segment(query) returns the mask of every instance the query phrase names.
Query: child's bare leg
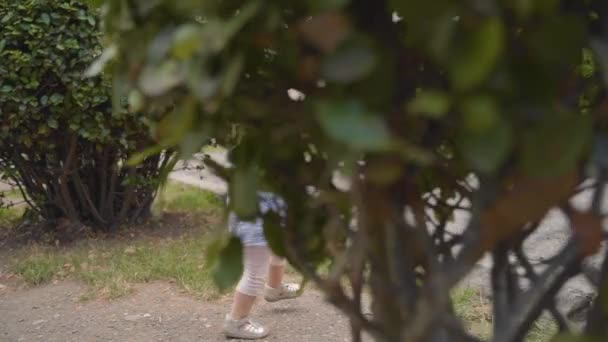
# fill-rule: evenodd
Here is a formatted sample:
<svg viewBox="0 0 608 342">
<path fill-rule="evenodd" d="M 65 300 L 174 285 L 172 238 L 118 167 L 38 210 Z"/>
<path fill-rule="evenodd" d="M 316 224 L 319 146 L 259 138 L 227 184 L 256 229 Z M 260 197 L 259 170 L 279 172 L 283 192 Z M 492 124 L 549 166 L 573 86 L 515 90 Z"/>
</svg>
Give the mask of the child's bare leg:
<svg viewBox="0 0 608 342">
<path fill-rule="evenodd" d="M 235 320 L 239 320 L 249 316 L 250 312 L 251 312 L 256 299 L 256 297 L 251 296 L 238 292 L 240 291 L 235 291 L 232 308 L 230 313 L 230 317 Z"/>
<path fill-rule="evenodd" d="M 285 260 L 275 255 L 271 255 L 270 260 L 270 265 L 268 273 L 268 283 L 267 285 L 271 288 L 278 288 L 282 285 L 285 271 Z"/>
</svg>

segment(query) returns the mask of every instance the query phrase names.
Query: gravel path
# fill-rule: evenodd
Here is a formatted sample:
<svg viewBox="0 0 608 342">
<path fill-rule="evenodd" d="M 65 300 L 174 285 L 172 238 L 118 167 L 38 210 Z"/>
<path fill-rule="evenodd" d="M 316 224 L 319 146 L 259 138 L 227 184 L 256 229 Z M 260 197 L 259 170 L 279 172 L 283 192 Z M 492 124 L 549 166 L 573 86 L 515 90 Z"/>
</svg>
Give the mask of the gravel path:
<svg viewBox="0 0 608 342">
<path fill-rule="evenodd" d="M 166 283 L 154 283 L 137 286 L 133 295 L 115 301 L 99 300 L 83 303 L 79 299 L 85 288 L 74 282 L 62 282 L 15 292 L 8 290 L 0 291 L 0 341 L 7 342 L 35 341 L 56 342 L 87 342 L 91 341 L 140 342 L 165 341 L 169 342 L 225 341 L 221 328 L 224 316 L 230 304 L 229 297 L 224 297 L 215 301 L 203 301 L 181 294 L 174 285 Z M 271 304 L 262 302 L 256 307 L 255 316 L 273 331 L 266 341 L 310 342 L 315 341 L 335 342 L 350 341 L 350 335 L 346 319 L 322 299 L 319 292 L 310 289 L 299 299 Z"/>
</svg>

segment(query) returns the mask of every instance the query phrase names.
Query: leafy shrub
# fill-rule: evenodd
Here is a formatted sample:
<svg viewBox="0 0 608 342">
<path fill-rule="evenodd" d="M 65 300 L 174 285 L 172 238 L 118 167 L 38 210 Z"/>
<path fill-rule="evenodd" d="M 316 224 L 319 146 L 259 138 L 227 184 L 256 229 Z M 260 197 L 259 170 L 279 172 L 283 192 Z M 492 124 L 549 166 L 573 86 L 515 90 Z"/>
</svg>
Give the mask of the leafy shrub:
<svg viewBox="0 0 608 342">
<path fill-rule="evenodd" d="M 544 311 L 549 312 L 564 332 L 569 326 L 554 305 L 556 293 L 570 278 L 580 273 L 582 260 L 598 252 L 606 237 L 602 224 L 605 214 L 604 187 L 608 182 L 608 96 L 608 2 L 604 0 L 513 1 L 387 0 L 295 0 L 291 1 L 249 0 L 202 1 L 198 0 L 107 0 L 107 32 L 114 54 L 115 81 L 122 86 L 132 85 L 147 105 L 173 98 L 186 115 L 157 123 L 169 141 L 194 149 L 192 135 L 209 134 L 222 143 L 237 136 L 228 175 L 231 209 L 245 219 L 259 214 L 256 191 L 269 187 L 287 201 L 286 229 L 279 229 L 276 217 L 265 220 L 268 243 L 320 287 L 331 301 L 352 319 L 353 341 L 361 341 L 361 328 L 369 331 L 377 341 L 477 341 L 458 323 L 450 293 L 484 255 L 492 255 L 493 342 L 521 342 Z M 572 227 L 568 242 L 556 253 L 547 252 L 539 266 L 522 248 L 549 213 L 561 212 Z M 584 333 L 598 341 L 608 341 L 608 257 L 598 282 L 599 296 L 588 315 Z M 222 280 L 239 278 L 239 249 L 231 242 L 218 254 Z M 591 208 L 573 207 L 570 202 L 583 186 L 593 192 Z M 350 179 L 352 187 L 335 189 L 331 176 L 337 170 Z M 372 298 L 372 317 L 366 316 L 360 301 L 365 289 Z M 330 272 L 317 272 L 330 259 Z M 516 286 L 525 280 L 531 284 L 523 289 Z"/>
<path fill-rule="evenodd" d="M 101 52 L 101 39 L 97 14 L 79 1 L 27 1 L 17 0 L 0 2 L 0 131 L 0 170 L 3 178 L 15 183 L 23 192 L 31 208 L 43 218 L 52 221 L 62 218 L 91 225 L 101 229 L 110 229 L 127 220 L 139 219 L 147 215 L 156 191 L 159 168 L 169 159 L 158 156 L 149 158 L 137 167 L 128 167 L 125 162 L 135 151 L 150 143 L 147 126 L 142 114 L 125 110 L 121 103 L 111 103 L 121 95 L 112 96 L 111 79 L 102 75 L 94 78 L 85 78 L 83 74 Z"/>
</svg>

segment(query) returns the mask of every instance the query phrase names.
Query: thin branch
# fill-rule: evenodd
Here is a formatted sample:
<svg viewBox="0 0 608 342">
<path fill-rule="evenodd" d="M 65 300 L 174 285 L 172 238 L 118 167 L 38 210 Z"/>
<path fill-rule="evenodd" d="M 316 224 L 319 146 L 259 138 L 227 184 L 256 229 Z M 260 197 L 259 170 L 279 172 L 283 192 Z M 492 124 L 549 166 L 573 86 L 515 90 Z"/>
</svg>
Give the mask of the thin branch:
<svg viewBox="0 0 608 342">
<path fill-rule="evenodd" d="M 73 173 L 73 180 L 78 192 L 80 196 L 88 206 L 90 211 L 93 216 L 98 222 L 103 224 L 107 224 L 107 222 L 101 215 L 95 206 L 90 197 L 88 189 L 86 189 L 82 181 L 78 172 Z"/>
<path fill-rule="evenodd" d="M 70 171 L 71 166 L 76 155 L 76 151 L 77 139 L 76 135 L 72 135 L 70 138 L 68 150 L 66 159 L 63 165 L 63 171 L 60 177 L 59 189 L 61 193 L 67 213 L 66 213 L 69 218 L 76 221 L 78 219 L 78 215 L 71 197 L 70 191 L 68 185 L 67 177 Z"/>
<path fill-rule="evenodd" d="M 554 297 L 566 280 L 573 276 L 580 260 L 576 242 L 571 238 L 568 243 L 559 254 L 559 256 L 549 268 L 542 273 L 534 287 L 523 293 L 514 305 L 513 310 L 503 325 L 503 329 L 499 334 L 495 334 L 494 342 L 511 342 L 520 341 L 522 337 L 529 328 L 538 317 L 542 311 L 543 307 L 542 303 Z"/>
<path fill-rule="evenodd" d="M 497 334 L 502 334 L 505 328 L 504 325 L 507 322 L 510 315 L 512 300 L 509 295 L 509 276 L 510 270 L 508 256 L 508 249 L 504 243 L 502 243 L 493 251 L 493 259 L 494 261 L 491 273 L 492 292 L 494 295 L 493 311 L 494 317 L 494 332 Z"/>
<path fill-rule="evenodd" d="M 520 244 L 513 250 L 519 262 L 523 267 L 527 277 L 534 283 L 538 282 L 539 277 L 534 269 L 532 265 L 526 257 Z M 553 317 L 556 321 L 558 325 L 560 332 L 566 332 L 571 330 L 566 320 L 563 316 L 557 309 L 555 305 L 555 301 L 551 300 L 547 307 L 549 311 Z"/>
<path fill-rule="evenodd" d="M 605 290 L 608 288 L 608 248 L 604 253 L 603 261 L 600 274 L 600 278 L 598 284 L 599 293 L 587 315 L 587 322 L 584 330 L 587 335 L 595 337 L 602 340 L 608 339 L 608 327 L 605 322 L 608 321 L 608 316 L 605 309 L 606 298 L 608 295 Z M 605 167 L 600 170 L 600 175 L 597 186 L 596 191 L 592 200 L 592 204 L 591 209 L 596 215 L 600 213 L 601 207 L 601 202 L 603 201 L 605 188 L 608 175 L 608 171 Z"/>
<path fill-rule="evenodd" d="M 591 211 L 596 215 L 601 216 L 601 207 L 605 192 L 606 182 L 608 179 L 608 170 L 602 168 L 599 173 L 598 181 L 594 184 L 595 186 L 595 192 L 591 204 Z"/>
</svg>

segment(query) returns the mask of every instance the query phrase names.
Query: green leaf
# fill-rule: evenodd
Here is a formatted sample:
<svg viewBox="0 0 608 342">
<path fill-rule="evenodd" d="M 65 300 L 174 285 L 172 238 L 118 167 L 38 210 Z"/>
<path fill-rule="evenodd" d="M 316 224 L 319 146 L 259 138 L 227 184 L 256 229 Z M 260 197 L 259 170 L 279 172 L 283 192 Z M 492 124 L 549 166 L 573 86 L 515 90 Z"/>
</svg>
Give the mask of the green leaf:
<svg viewBox="0 0 608 342">
<path fill-rule="evenodd" d="M 583 156 L 585 149 L 591 138 L 591 123 L 588 115 L 559 113 L 554 115 L 549 115 L 541 122 L 527 130 L 524 135 L 521 161 L 523 169 L 532 176 L 544 177 L 561 175 L 573 169 Z"/>
<path fill-rule="evenodd" d="M 508 3 L 510 7 L 512 7 L 520 18 L 525 19 L 536 13 L 547 15 L 552 14 L 559 8 L 560 0 L 518 0 L 516 1 L 512 1 Z"/>
<path fill-rule="evenodd" d="M 146 159 L 152 156 L 160 153 L 168 147 L 158 144 L 147 148 L 140 152 L 130 156 L 126 163 L 127 166 L 135 166 L 140 164 Z"/>
<path fill-rule="evenodd" d="M 460 149 L 463 156 L 472 167 L 477 170 L 486 173 L 491 173 L 496 171 L 502 164 L 508 156 L 512 147 L 512 129 L 508 122 L 500 115 L 498 107 L 490 97 L 484 96 L 476 96 L 465 101 L 460 107 L 463 117 L 463 124 L 458 140 Z"/>
<path fill-rule="evenodd" d="M 104 4 L 106 2 L 103 0 L 86 0 L 85 3 L 90 6 L 94 8 L 97 8 Z"/>
<path fill-rule="evenodd" d="M 260 1 L 254 0 L 253 1 L 249 1 L 239 9 L 239 12 L 229 21 L 224 24 L 225 36 L 226 39 L 230 39 L 240 30 L 257 14 L 261 7 Z"/>
<path fill-rule="evenodd" d="M 216 236 L 210 239 L 210 241 L 206 248 L 205 256 L 206 258 L 206 264 L 212 269 L 216 269 L 218 261 L 219 256 L 222 250 L 227 244 L 229 240 L 232 236 L 227 230 L 223 230 L 215 234 Z"/>
<path fill-rule="evenodd" d="M 230 64 L 226 68 L 224 71 L 222 89 L 224 95 L 230 95 L 235 88 L 240 78 L 241 74 L 243 68 L 244 60 L 243 56 L 239 54 L 231 60 Z"/>
<path fill-rule="evenodd" d="M 381 117 L 368 113 L 360 103 L 352 101 L 347 101 L 343 102 L 338 101 L 334 102 L 325 102 L 319 103 L 316 109 L 316 113 L 319 121 L 325 132 L 332 138 L 353 148 L 363 150 L 385 150 L 391 147 L 391 139 L 389 131 Z"/>
<path fill-rule="evenodd" d="M 216 266 L 213 272 L 213 278 L 215 283 L 222 291 L 230 288 L 238 282 L 243 272 L 243 263 L 242 259 L 243 257 L 242 242 L 236 237 L 231 237 L 227 244 L 219 253 L 217 260 Z"/>
<path fill-rule="evenodd" d="M 592 50 L 587 48 L 583 48 L 585 49 L 582 49 L 581 72 L 581 76 L 584 78 L 588 79 L 592 77 L 595 73 L 597 68 L 596 68 L 594 56 Z"/>
<path fill-rule="evenodd" d="M 191 157 L 195 153 L 199 152 L 205 141 L 209 139 L 207 135 L 203 132 L 197 131 L 193 131 L 187 133 L 181 137 L 181 141 L 179 145 L 180 149 L 180 156 L 185 159 Z"/>
<path fill-rule="evenodd" d="M 55 94 L 52 94 L 49 100 L 51 104 L 57 105 L 58 104 L 62 103 L 64 98 L 64 95 L 57 93 L 53 93 Z"/>
<path fill-rule="evenodd" d="M 57 120 L 53 118 L 49 118 L 47 121 L 48 126 L 54 129 L 57 129 L 59 125 L 58 124 Z"/>
<path fill-rule="evenodd" d="M 281 225 L 281 218 L 277 213 L 270 212 L 264 216 L 264 234 L 270 248 L 271 248 L 275 255 L 283 257 L 287 257 L 284 241 L 284 229 Z"/>
<path fill-rule="evenodd" d="M 12 18 L 13 15 L 14 14 L 10 12 L 5 15 L 4 15 L 0 21 L 0 23 L 4 23 L 3 24 L 7 22 Z"/>
<path fill-rule="evenodd" d="M 168 61 L 159 66 L 149 66 L 144 69 L 139 80 L 139 86 L 144 94 L 151 96 L 158 96 L 166 92 L 179 84 L 183 81 L 183 75 L 178 64 L 174 61 Z"/>
<path fill-rule="evenodd" d="M 340 9 L 346 5 L 351 1 L 348 0 L 310 0 L 307 2 L 313 12 L 320 12 Z"/>
<path fill-rule="evenodd" d="M 47 13 L 43 13 L 41 16 L 40 20 L 44 23 L 44 24 L 49 25 L 51 20 L 50 21 L 50 17 Z"/>
<path fill-rule="evenodd" d="M 408 111 L 417 114 L 431 118 L 439 119 L 445 115 L 449 109 L 450 105 L 450 98 L 446 93 L 435 90 L 423 90 L 422 92 L 418 93 L 414 99 L 408 104 Z"/>
<path fill-rule="evenodd" d="M 484 81 L 494 68 L 504 48 L 505 30 L 502 22 L 500 18 L 488 18 L 474 32 L 470 32 L 462 46 L 457 48 L 459 50 L 451 62 L 449 68 L 451 79 L 455 87 L 460 90 L 467 90 L 477 86 Z"/>
<path fill-rule="evenodd" d="M 258 187 L 258 180 L 256 170 L 253 166 L 249 166 L 245 167 L 238 167 L 233 174 L 231 183 L 230 184 L 230 205 L 234 212 L 242 219 L 253 219 L 258 213 L 258 197 L 257 193 Z"/>
<path fill-rule="evenodd" d="M 500 119 L 499 107 L 491 97 L 484 95 L 478 95 L 464 100 L 460 105 L 460 109 L 463 115 L 463 124 L 465 129 L 469 132 L 483 132 L 491 129 Z"/>
<path fill-rule="evenodd" d="M 175 34 L 172 52 L 174 56 L 180 59 L 187 59 L 193 56 L 197 51 L 204 43 L 201 37 L 201 32 L 202 28 L 200 25 L 192 24 L 185 24 L 178 28 Z"/>
<path fill-rule="evenodd" d="M 358 40 L 347 44 L 341 47 L 334 53 L 328 56 L 324 61 L 321 70 L 322 75 L 326 80 L 341 83 L 351 83 L 361 79 L 370 74 L 373 70 L 376 64 L 376 57 L 372 51 L 371 46 L 363 41 Z"/>
<path fill-rule="evenodd" d="M 169 175 L 174 169 L 176 165 L 179 161 L 179 154 L 174 154 L 170 157 L 169 161 L 159 170 L 158 180 L 159 178 L 159 187 L 164 187 L 168 181 L 169 179 Z M 121 144 L 123 144 L 123 146 L 128 146 L 126 140 L 122 139 Z M 159 193 L 161 193 L 160 190 Z"/>
<path fill-rule="evenodd" d="M 573 63 L 577 63 L 580 59 L 581 50 L 585 47 L 587 43 L 585 39 L 585 24 L 579 16 L 573 15 L 568 16 L 564 15 L 559 15 L 549 17 L 545 20 L 536 29 L 525 36 L 528 45 L 534 58 L 538 59 L 548 66 L 557 65 L 557 66 L 566 65 Z"/>
<path fill-rule="evenodd" d="M 195 122 L 195 113 L 197 109 L 197 105 L 194 101 L 182 102 L 181 107 L 173 110 L 160 121 L 156 124 L 155 129 L 156 130 L 155 134 L 156 138 L 160 140 L 158 144 L 162 149 L 172 147 L 178 144 L 183 137 L 192 130 Z"/>
<path fill-rule="evenodd" d="M 117 54 L 118 50 L 117 45 L 109 45 L 103 52 L 87 69 L 84 73 L 85 77 L 91 77 L 99 75 L 110 61 L 114 59 Z"/>
<path fill-rule="evenodd" d="M 140 92 L 136 90 L 132 90 L 129 94 L 128 99 L 129 112 L 137 112 L 143 109 L 145 104 L 145 100 L 143 96 Z"/>
<path fill-rule="evenodd" d="M 453 11 L 453 7 L 455 7 L 455 2 L 451 0 L 415 1 L 393 0 L 389 0 L 390 7 L 394 10 L 401 16 L 408 27 L 405 39 L 418 42 L 428 41 L 433 32 L 438 22 L 443 18 L 447 17 L 447 14 Z"/>
</svg>

